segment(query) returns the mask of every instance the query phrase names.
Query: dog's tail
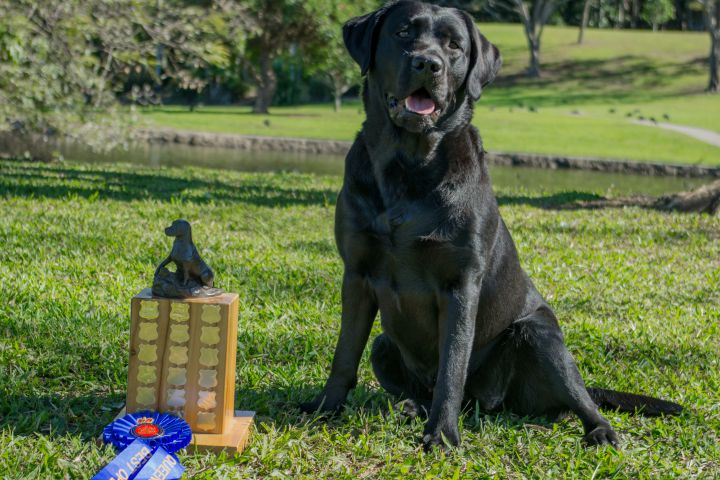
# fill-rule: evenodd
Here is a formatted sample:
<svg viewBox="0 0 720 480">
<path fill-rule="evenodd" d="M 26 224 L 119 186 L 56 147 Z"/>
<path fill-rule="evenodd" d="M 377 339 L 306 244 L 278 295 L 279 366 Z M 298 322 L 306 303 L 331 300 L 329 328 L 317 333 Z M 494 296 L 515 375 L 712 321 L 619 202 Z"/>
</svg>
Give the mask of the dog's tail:
<svg viewBox="0 0 720 480">
<path fill-rule="evenodd" d="M 637 413 L 646 416 L 673 415 L 678 415 L 683 411 L 683 407 L 676 403 L 644 395 L 597 388 L 586 388 L 591 398 L 599 407 L 633 413 Z"/>
</svg>

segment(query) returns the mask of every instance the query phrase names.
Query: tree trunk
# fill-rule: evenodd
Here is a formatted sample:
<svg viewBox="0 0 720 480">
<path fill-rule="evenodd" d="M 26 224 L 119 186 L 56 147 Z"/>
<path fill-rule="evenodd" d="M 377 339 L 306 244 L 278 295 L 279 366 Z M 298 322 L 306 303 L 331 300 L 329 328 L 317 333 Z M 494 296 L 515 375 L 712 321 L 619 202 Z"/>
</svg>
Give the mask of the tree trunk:
<svg viewBox="0 0 720 480">
<path fill-rule="evenodd" d="M 532 13 L 528 3 L 523 0 L 513 0 L 513 9 L 520 17 L 523 24 L 529 48 L 530 58 L 529 66 L 527 71 L 528 77 L 540 77 L 540 49 L 542 32 L 544 27 L 558 6 L 558 0 L 536 0 L 532 6 Z"/>
<path fill-rule="evenodd" d="M 272 66 L 273 59 L 269 49 L 263 49 L 260 53 L 259 64 L 260 62 L 258 75 L 256 75 L 257 85 L 257 90 L 255 102 L 253 108 L 253 113 L 267 114 L 276 90 L 277 84 L 277 79 Z"/>
<path fill-rule="evenodd" d="M 584 37 L 584 32 L 588 24 L 590 7 L 592 0 L 585 0 L 583 10 L 582 19 L 579 32 L 577 43 L 582 45 Z"/>
<path fill-rule="evenodd" d="M 334 108 L 334 110 L 336 113 L 341 111 L 342 96 L 345 90 L 343 84 L 342 80 L 336 75 L 331 75 L 333 84 Z"/>
<path fill-rule="evenodd" d="M 611 208 L 638 207 L 666 211 L 671 211 L 687 213 L 702 213 L 713 215 L 720 213 L 720 179 L 693 190 L 661 197 L 642 196 L 625 197 L 575 202 L 555 207 L 562 210 L 569 209 L 590 209 Z"/>
<path fill-rule="evenodd" d="M 540 53 L 540 39 L 536 35 L 528 36 L 528 41 L 530 53 L 530 61 L 528 71 L 528 76 L 532 78 L 536 78 L 540 76 L 540 61 L 539 57 Z"/>
<path fill-rule="evenodd" d="M 715 32 L 711 32 L 711 49 L 709 57 L 709 82 L 707 90 L 712 93 L 718 93 L 720 90 L 720 83 L 718 75 L 718 72 L 720 60 L 720 31 Z"/>
<path fill-rule="evenodd" d="M 704 185 L 694 190 L 659 198 L 652 207 L 658 209 L 672 211 L 689 212 L 706 213 L 712 215 L 717 214 L 720 206 L 720 179 L 709 184 Z"/>
</svg>

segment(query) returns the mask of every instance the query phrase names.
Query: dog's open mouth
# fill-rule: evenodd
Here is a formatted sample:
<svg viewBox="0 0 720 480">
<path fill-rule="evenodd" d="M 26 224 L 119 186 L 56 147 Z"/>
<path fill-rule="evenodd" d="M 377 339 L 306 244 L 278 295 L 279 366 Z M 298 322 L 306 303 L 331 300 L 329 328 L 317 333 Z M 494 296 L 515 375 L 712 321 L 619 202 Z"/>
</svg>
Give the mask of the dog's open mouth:
<svg viewBox="0 0 720 480">
<path fill-rule="evenodd" d="M 388 95 L 388 107 L 398 113 L 405 112 L 423 117 L 428 116 L 434 119 L 438 117 L 441 109 L 440 107 L 425 88 L 420 88 L 401 100 L 394 96 Z"/>
<path fill-rule="evenodd" d="M 434 101 L 423 87 L 413 93 L 405 99 L 405 108 L 409 111 L 421 115 L 429 115 L 435 112 L 436 106 Z"/>
</svg>

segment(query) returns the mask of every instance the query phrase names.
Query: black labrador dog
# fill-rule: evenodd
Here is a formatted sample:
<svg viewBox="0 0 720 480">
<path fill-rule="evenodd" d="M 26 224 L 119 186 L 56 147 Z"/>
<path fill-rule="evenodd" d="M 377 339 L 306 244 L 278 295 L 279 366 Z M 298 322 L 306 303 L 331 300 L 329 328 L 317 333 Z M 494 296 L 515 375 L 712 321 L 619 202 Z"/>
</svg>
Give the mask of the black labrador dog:
<svg viewBox="0 0 720 480">
<path fill-rule="evenodd" d="M 523 415 L 556 416 L 572 410 L 582 419 L 587 444 L 618 444 L 618 438 L 607 420 L 598 413 L 598 405 L 649 414 L 678 413 L 681 406 L 654 398 L 598 389 L 587 389 L 566 346 L 555 315 L 521 267 L 514 243 L 501 217 L 491 186 L 479 132 L 470 124 L 474 103 L 497 73 L 502 63 L 499 50 L 480 34 L 471 17 L 462 11 L 411 1 L 399 1 L 347 22 L 342 29 L 346 47 L 365 75 L 363 98 L 367 118 L 346 159 L 344 184 L 338 198 L 335 221 L 336 242 L 344 264 L 341 328 L 329 377 L 321 394 L 301 407 L 305 411 L 338 411 L 356 382 L 359 362 L 378 310 L 384 333 L 375 339 L 370 357 L 376 377 L 387 391 L 406 398 L 406 408 L 429 411 L 423 442 L 426 447 L 459 444 L 458 418 L 464 399 L 477 401 L 486 412 L 506 408 Z"/>
</svg>

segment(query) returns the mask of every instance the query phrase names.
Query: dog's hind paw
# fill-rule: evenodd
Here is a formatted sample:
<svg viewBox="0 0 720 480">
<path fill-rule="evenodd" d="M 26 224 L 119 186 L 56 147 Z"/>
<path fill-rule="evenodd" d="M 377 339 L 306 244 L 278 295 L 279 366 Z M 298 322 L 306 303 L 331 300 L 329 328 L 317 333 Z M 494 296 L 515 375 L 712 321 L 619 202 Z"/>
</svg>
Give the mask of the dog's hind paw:
<svg viewBox="0 0 720 480">
<path fill-rule="evenodd" d="M 602 445 L 610 445 L 617 449 L 620 447 L 619 439 L 615 431 L 608 425 L 600 425 L 588 433 L 583 437 L 583 441 L 587 446 Z"/>
<path fill-rule="evenodd" d="M 399 414 L 410 419 L 413 419 L 417 417 L 422 418 L 427 418 L 429 411 L 429 405 L 426 405 L 421 402 L 414 399 L 406 399 L 396 403 L 393 407 Z"/>
</svg>

